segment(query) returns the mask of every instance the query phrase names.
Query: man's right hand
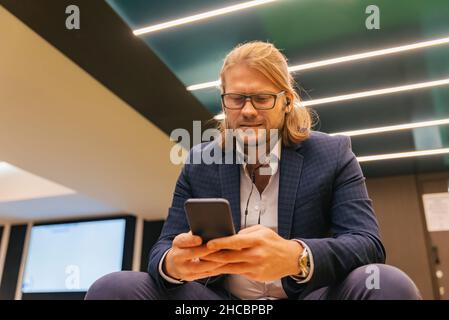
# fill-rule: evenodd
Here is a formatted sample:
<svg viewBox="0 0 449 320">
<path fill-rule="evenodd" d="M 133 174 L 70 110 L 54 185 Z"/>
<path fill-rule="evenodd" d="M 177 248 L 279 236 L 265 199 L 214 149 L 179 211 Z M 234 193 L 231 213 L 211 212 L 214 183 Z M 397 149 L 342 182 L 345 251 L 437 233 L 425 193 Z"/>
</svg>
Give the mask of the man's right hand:
<svg viewBox="0 0 449 320">
<path fill-rule="evenodd" d="M 172 247 L 167 254 L 163 262 L 163 270 L 166 275 L 179 280 L 192 281 L 199 279 L 205 278 L 211 275 L 213 270 L 225 264 L 225 263 L 206 261 L 201 261 L 201 257 L 220 250 L 208 249 L 206 245 L 202 245 L 202 238 L 194 235 L 190 232 L 180 234 L 175 237 L 172 244 Z"/>
</svg>

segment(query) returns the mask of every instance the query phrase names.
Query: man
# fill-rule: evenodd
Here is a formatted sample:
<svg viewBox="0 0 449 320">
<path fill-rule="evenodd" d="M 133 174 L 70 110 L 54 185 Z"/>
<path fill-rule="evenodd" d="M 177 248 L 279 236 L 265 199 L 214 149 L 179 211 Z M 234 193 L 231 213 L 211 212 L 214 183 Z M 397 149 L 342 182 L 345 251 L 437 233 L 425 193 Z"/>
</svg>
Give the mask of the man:
<svg viewBox="0 0 449 320">
<path fill-rule="evenodd" d="M 299 97 L 293 88 L 293 80 L 288 71 L 286 59 L 272 44 L 260 42 L 252 42 L 236 47 L 226 58 L 221 72 L 222 102 L 225 119 L 221 125 L 223 139 L 193 147 L 189 159 L 195 158 L 195 154 L 221 150 L 216 148 L 219 143 L 222 149 L 228 137 L 224 134 L 226 129 L 236 130 L 241 148 L 234 151 L 243 153 L 244 163 L 220 164 L 186 163 L 177 182 L 172 205 L 160 237 L 150 253 L 149 274 L 123 272 L 109 275 L 97 281 L 88 292 L 87 298 L 164 299 L 420 299 L 419 292 L 411 280 L 400 270 L 383 264 L 385 260 L 385 251 L 379 237 L 378 225 L 366 190 L 365 181 L 359 165 L 350 148 L 350 138 L 343 136 L 332 137 L 325 134 L 311 131 L 311 118 L 308 111 L 300 105 Z M 190 198 L 226 198 L 230 203 L 237 234 L 203 243 L 201 238 L 190 233 L 184 210 L 184 202 Z M 262 147 L 270 156 L 254 159 L 249 152 L 255 147 Z M 278 161 L 267 162 L 273 155 Z"/>
</svg>

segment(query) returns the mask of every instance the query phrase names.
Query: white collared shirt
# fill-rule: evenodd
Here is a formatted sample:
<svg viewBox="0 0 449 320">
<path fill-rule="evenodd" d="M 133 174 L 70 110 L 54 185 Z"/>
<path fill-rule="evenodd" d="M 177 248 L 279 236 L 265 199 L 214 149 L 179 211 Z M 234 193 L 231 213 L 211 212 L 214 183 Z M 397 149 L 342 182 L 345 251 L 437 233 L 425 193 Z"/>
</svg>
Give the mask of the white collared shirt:
<svg viewBox="0 0 449 320">
<path fill-rule="evenodd" d="M 277 214 L 279 181 L 279 173 L 277 164 L 270 166 L 274 173 L 271 177 L 267 185 L 261 195 L 257 188 L 253 183 L 247 171 L 244 163 L 240 169 L 240 188 L 241 226 L 242 230 L 245 226 L 245 214 L 246 204 L 252 187 L 253 191 L 249 200 L 246 228 L 257 224 L 260 215 L 260 224 L 269 228 L 276 232 L 278 231 L 278 218 Z M 282 299 L 288 297 L 282 287 L 281 280 L 266 282 L 262 282 L 250 280 L 243 276 L 237 275 L 229 275 L 226 279 L 227 290 L 240 299 Z"/>
</svg>

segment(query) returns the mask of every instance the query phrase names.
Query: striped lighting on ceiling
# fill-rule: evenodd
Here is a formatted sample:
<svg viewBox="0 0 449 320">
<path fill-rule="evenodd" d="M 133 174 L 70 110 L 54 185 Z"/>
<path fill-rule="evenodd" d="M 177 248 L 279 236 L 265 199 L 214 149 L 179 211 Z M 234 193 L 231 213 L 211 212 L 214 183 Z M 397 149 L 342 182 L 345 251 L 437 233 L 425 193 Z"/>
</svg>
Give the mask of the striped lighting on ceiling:
<svg viewBox="0 0 449 320">
<path fill-rule="evenodd" d="M 312 106 L 330 103 L 363 98 L 394 93 L 414 90 L 433 87 L 441 86 L 449 84 L 449 78 L 444 79 L 418 83 L 413 84 L 394 87 L 372 90 L 365 91 L 324 98 L 309 100 L 305 101 L 301 101 L 301 105 L 304 107 Z"/>
<path fill-rule="evenodd" d="M 329 134 L 332 135 L 339 135 L 354 136 L 374 134 L 380 133 L 397 131 L 404 130 L 419 128 L 433 126 L 444 125 L 449 124 L 449 118 L 445 119 L 441 119 L 421 122 L 409 123 L 397 125 L 387 126 L 372 128 L 356 130 L 350 131 L 340 132 Z"/>
<path fill-rule="evenodd" d="M 134 35 L 138 36 L 174 27 L 198 21 L 207 19 L 213 17 L 222 15 L 237 11 L 238 11 L 265 4 L 280 0 L 254 0 L 218 9 L 197 14 L 161 23 L 140 28 L 133 31 Z"/>
<path fill-rule="evenodd" d="M 298 65 L 290 66 L 288 70 L 293 73 L 294 72 L 306 70 L 337 64 L 382 56 L 424 48 L 441 45 L 449 44 L 449 37 L 445 37 L 437 39 L 414 43 L 388 48 L 354 54 L 322 60 Z M 186 90 L 193 91 L 214 87 L 218 87 L 221 81 L 217 80 L 188 86 Z"/>
<path fill-rule="evenodd" d="M 395 159 L 415 157 L 419 157 L 444 154 L 449 154 L 449 148 L 439 148 L 441 149 L 436 149 L 417 151 L 406 152 L 396 153 L 383 154 L 368 156 L 362 156 L 356 158 L 360 162 L 366 162 L 384 160 Z"/>
</svg>

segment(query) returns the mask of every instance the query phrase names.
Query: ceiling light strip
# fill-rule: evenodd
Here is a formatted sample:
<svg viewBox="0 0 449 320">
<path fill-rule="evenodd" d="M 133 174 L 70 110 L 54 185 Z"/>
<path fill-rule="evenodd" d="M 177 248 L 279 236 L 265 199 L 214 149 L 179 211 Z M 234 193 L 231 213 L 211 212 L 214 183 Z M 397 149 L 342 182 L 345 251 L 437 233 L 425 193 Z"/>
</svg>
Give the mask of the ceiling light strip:
<svg viewBox="0 0 449 320">
<path fill-rule="evenodd" d="M 253 1 L 250 1 L 210 11 L 174 20 L 169 21 L 162 23 L 141 28 L 134 30 L 133 33 L 137 36 L 173 27 L 205 19 L 245 9 L 257 6 L 276 1 L 279 0 L 257 0 Z"/>
<path fill-rule="evenodd" d="M 312 100 L 302 101 L 301 105 L 305 107 L 342 101 L 358 99 L 368 97 L 388 94 L 400 92 L 420 89 L 432 87 L 447 85 L 449 84 L 449 78 L 444 79 L 433 81 L 425 82 L 408 85 L 387 88 L 360 92 L 330 97 Z"/>
<path fill-rule="evenodd" d="M 424 150 L 420 151 L 404 152 L 399 153 L 383 154 L 378 155 L 366 156 L 357 157 L 358 162 L 364 162 L 394 159 L 404 158 L 417 157 L 434 155 L 443 154 L 448 154 L 449 152 L 449 148 L 442 148 L 440 149 Z"/>
<path fill-rule="evenodd" d="M 373 128 L 350 131 L 340 132 L 329 134 L 332 135 L 339 135 L 354 136 L 365 135 L 403 130 L 426 127 L 442 125 L 449 124 L 449 118 L 445 119 L 435 120 L 420 122 L 403 124 L 399 125 L 388 126 Z"/>
<path fill-rule="evenodd" d="M 215 81 L 214 81 L 203 83 L 198 84 L 189 86 L 188 85 L 187 90 L 192 91 L 199 90 L 212 87 L 219 87 L 221 83 L 221 81 L 219 80 Z"/>
<path fill-rule="evenodd" d="M 345 56 L 323 60 L 304 64 L 295 66 L 289 67 L 289 72 L 294 72 L 316 68 L 324 66 L 359 60 L 396 53 L 424 48 L 434 46 L 441 45 L 449 43 L 449 37 L 438 39 L 427 41 L 421 42 L 389 48 L 377 50 L 361 53 Z"/>
</svg>

